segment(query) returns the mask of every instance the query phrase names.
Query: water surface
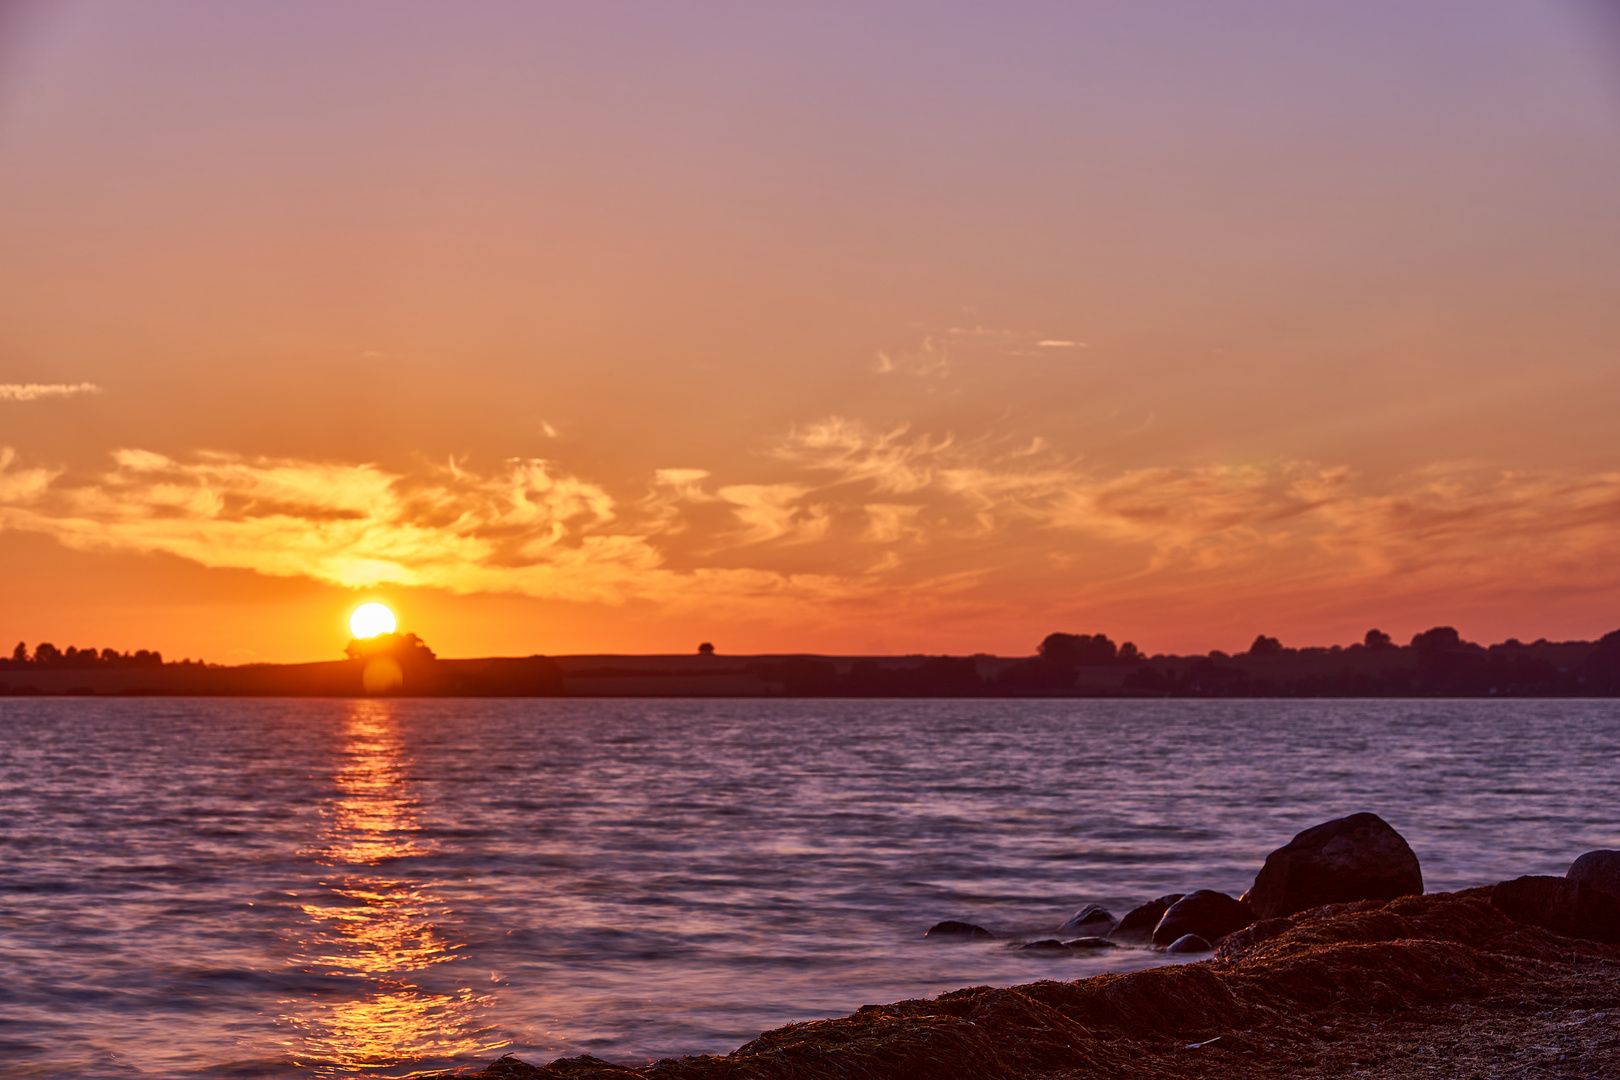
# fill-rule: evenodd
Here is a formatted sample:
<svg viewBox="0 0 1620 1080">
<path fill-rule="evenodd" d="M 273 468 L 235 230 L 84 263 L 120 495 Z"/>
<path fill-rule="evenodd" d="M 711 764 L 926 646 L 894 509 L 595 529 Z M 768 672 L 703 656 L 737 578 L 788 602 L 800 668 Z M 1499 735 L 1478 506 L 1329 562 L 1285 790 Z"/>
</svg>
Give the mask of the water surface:
<svg viewBox="0 0 1620 1080">
<path fill-rule="evenodd" d="M 0 1060 L 14 1077 L 381 1077 L 484 1063 L 506 1051 L 536 1063 L 583 1052 L 630 1064 L 675 1054 L 726 1052 L 771 1026 L 974 985 L 1076 977 L 1162 962 L 1140 950 L 1052 960 L 985 943 L 942 945 L 920 937 L 935 920 L 965 918 L 1008 936 L 1043 937 L 1085 902 L 1122 910 L 1154 895 L 1203 887 L 1241 893 L 1268 852 L 1316 821 L 1365 809 L 1383 814 L 1417 850 L 1430 890 L 1453 889 L 1528 873 L 1561 873 L 1579 852 L 1620 845 L 1620 708 L 1612 701 L 859 701 L 4 699 L 0 709 Z"/>
</svg>

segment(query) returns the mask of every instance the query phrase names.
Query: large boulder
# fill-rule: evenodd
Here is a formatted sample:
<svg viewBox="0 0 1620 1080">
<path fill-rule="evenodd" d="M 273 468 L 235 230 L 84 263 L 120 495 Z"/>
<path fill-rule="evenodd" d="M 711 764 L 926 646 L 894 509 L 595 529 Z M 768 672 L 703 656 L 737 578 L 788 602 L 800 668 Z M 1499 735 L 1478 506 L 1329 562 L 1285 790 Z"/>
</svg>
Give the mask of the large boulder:
<svg viewBox="0 0 1620 1080">
<path fill-rule="evenodd" d="M 1183 897 L 1170 906 L 1153 931 L 1152 940 L 1155 945 L 1168 946 L 1186 935 L 1195 935 L 1209 942 L 1214 942 L 1253 923 L 1256 919 L 1249 905 L 1226 894 L 1210 890 L 1198 890 Z"/>
<path fill-rule="evenodd" d="M 1423 892 L 1421 869 L 1416 855 L 1401 835 L 1375 814 L 1363 812 L 1319 824 L 1298 834 L 1289 844 L 1270 853 L 1253 885 L 1243 896 L 1259 919 L 1283 917 L 1327 904 L 1367 900 L 1387 900 Z"/>
<path fill-rule="evenodd" d="M 1114 943 L 1104 937 L 1094 936 L 1085 936 L 1062 942 L 1066 947 L 1076 950 L 1106 950 L 1118 948 Z"/>
<path fill-rule="evenodd" d="M 1582 881 L 1593 887 L 1620 897 L 1620 850 L 1594 850 L 1579 856 L 1571 865 L 1565 875 L 1567 879 Z"/>
<path fill-rule="evenodd" d="M 1526 876 L 1496 884 L 1492 890 L 1490 904 L 1515 921 L 1544 928 L 1569 937 L 1582 938 L 1612 944 L 1620 943 L 1620 898 L 1583 881 L 1550 876 Z"/>
<path fill-rule="evenodd" d="M 1167 910 L 1175 903 L 1183 898 L 1183 894 L 1169 894 L 1142 904 L 1126 913 L 1116 925 L 1109 936 L 1116 938 L 1139 938 L 1145 940 L 1151 937 L 1153 931 Z"/>
</svg>

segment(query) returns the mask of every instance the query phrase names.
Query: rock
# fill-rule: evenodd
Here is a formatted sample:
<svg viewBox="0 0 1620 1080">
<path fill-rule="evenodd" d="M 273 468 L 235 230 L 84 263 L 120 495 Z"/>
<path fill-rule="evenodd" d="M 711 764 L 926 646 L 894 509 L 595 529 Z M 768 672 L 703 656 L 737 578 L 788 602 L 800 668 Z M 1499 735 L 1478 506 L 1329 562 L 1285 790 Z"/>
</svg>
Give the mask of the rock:
<svg viewBox="0 0 1620 1080">
<path fill-rule="evenodd" d="M 1068 949 L 1063 942 L 1053 939 L 1044 939 L 1017 946 L 1020 951 L 1061 952 L 1068 953 Z"/>
<path fill-rule="evenodd" d="M 1595 888 L 1620 897 L 1620 850 L 1595 850 L 1579 856 L 1571 865 L 1565 875 L 1567 879 L 1582 881 Z"/>
<path fill-rule="evenodd" d="M 1613 944 L 1620 943 L 1620 898 L 1584 881 L 1550 876 L 1526 876 L 1494 885 L 1489 903 L 1515 921 L 1541 927 L 1563 935 Z"/>
<path fill-rule="evenodd" d="M 1118 947 L 1105 937 L 1093 936 L 1084 936 L 1061 943 L 1071 949 L 1094 950 L 1112 949 Z"/>
<path fill-rule="evenodd" d="M 1087 927 L 1100 928 L 1105 924 L 1111 927 L 1115 920 L 1107 910 L 1096 904 L 1088 904 L 1080 910 L 1060 927 L 1061 931 L 1072 932 Z"/>
<path fill-rule="evenodd" d="M 1254 922 L 1254 914 L 1249 905 L 1226 894 L 1210 890 L 1198 890 L 1183 897 L 1170 906 L 1153 931 L 1152 938 L 1155 945 L 1167 946 L 1185 935 L 1195 934 L 1209 941 L 1215 941 Z"/>
<path fill-rule="evenodd" d="M 1165 953 L 1207 953 L 1213 951 L 1213 946 L 1204 938 L 1196 934 L 1189 933 L 1177 938 L 1165 948 Z"/>
<path fill-rule="evenodd" d="M 1138 937 L 1144 939 L 1150 938 L 1154 929 L 1169 907 L 1183 898 L 1183 894 L 1170 894 L 1142 904 L 1128 912 L 1116 925 L 1109 936 L 1116 938 Z"/>
<path fill-rule="evenodd" d="M 1270 853 L 1250 890 L 1243 897 L 1259 919 L 1280 918 L 1327 904 L 1366 900 L 1390 900 L 1403 895 L 1423 894 L 1423 885 L 1419 860 L 1401 835 L 1375 814 L 1363 812 L 1325 822 L 1299 833 L 1287 845 Z"/>
<path fill-rule="evenodd" d="M 978 925 L 948 920 L 936 924 L 925 933 L 925 937 L 954 938 L 977 940 L 985 940 L 994 939 L 995 935 Z"/>
</svg>

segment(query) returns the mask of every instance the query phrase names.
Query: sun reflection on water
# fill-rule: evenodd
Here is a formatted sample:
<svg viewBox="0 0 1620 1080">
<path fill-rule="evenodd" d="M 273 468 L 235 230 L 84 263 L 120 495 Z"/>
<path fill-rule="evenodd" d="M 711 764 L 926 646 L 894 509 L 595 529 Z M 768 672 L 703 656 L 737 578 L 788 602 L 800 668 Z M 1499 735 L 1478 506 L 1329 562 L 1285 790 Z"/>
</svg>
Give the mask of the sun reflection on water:
<svg viewBox="0 0 1620 1080">
<path fill-rule="evenodd" d="M 383 865 L 432 851 L 422 840 L 418 800 L 409 779 L 410 753 L 401 738 L 393 703 L 382 700 L 350 701 L 341 732 L 335 797 L 325 812 L 328 823 L 313 854 L 318 863 L 332 868 L 319 894 L 300 905 L 307 918 L 291 961 L 304 972 L 333 979 L 333 986 L 309 999 L 283 1002 L 283 1021 L 299 1034 L 289 1046 L 293 1060 L 320 1077 L 398 1074 L 502 1048 L 479 1017 L 492 998 L 466 987 L 432 988 L 426 975 L 434 967 L 457 960 L 457 944 L 444 935 L 448 906 L 432 894 L 429 883 L 383 872 Z"/>
</svg>

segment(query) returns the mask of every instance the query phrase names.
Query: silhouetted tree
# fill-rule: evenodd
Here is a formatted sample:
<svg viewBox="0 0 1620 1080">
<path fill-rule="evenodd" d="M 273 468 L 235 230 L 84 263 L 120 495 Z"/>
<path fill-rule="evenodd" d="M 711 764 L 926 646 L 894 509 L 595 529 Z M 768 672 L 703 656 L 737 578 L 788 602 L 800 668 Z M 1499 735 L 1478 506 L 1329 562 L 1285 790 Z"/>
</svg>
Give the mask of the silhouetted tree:
<svg viewBox="0 0 1620 1080">
<path fill-rule="evenodd" d="M 1423 693 L 1430 695 L 1468 696 L 1490 692 L 1492 685 L 1492 674 L 1486 651 L 1477 645 L 1463 641 L 1454 627 L 1442 626 L 1414 635 L 1411 646 L 1417 654 L 1417 678 Z"/>
<path fill-rule="evenodd" d="M 1447 626 L 1439 626 L 1417 634 L 1411 640 L 1411 647 L 1420 651 L 1433 651 L 1454 650 L 1464 646 L 1457 629 Z"/>
<path fill-rule="evenodd" d="M 42 666 L 53 666 L 62 658 L 62 654 L 53 644 L 46 642 L 38 645 L 34 653 L 34 664 Z"/>
<path fill-rule="evenodd" d="M 1283 655 L 1285 650 L 1278 638 L 1261 634 L 1257 636 L 1249 648 L 1248 653 L 1251 657 L 1270 657 Z"/>
<path fill-rule="evenodd" d="M 1607 694 L 1620 693 L 1620 629 L 1604 635 L 1587 658 L 1581 669 L 1581 674 L 1592 691 Z"/>
<path fill-rule="evenodd" d="M 352 639 L 345 648 L 345 655 L 352 659 L 368 659 L 385 656 L 401 664 L 427 662 L 437 658 L 432 650 L 415 633 L 385 633 L 366 638 Z"/>
<path fill-rule="evenodd" d="M 1127 641 L 1119 647 L 1117 660 L 1120 664 L 1133 665 L 1143 662 L 1146 658 L 1134 643 Z"/>
<path fill-rule="evenodd" d="M 1366 633 L 1362 643 L 1367 650 L 1386 650 L 1395 648 L 1391 635 L 1377 629 L 1370 629 Z"/>
<path fill-rule="evenodd" d="M 1071 667 L 1085 665 L 1107 665 L 1115 662 L 1118 654 L 1117 646 L 1103 634 L 1090 635 L 1080 634 L 1054 633 L 1047 636 L 1039 645 L 1037 654 L 1043 660 L 1061 667 Z"/>
<path fill-rule="evenodd" d="M 20 641 L 15 648 L 11 658 L 14 663 L 29 663 L 29 655 L 26 643 Z"/>
<path fill-rule="evenodd" d="M 703 642 L 698 647 L 697 651 L 700 655 L 709 656 L 714 655 L 715 649 L 713 644 L 708 642 Z"/>
</svg>

